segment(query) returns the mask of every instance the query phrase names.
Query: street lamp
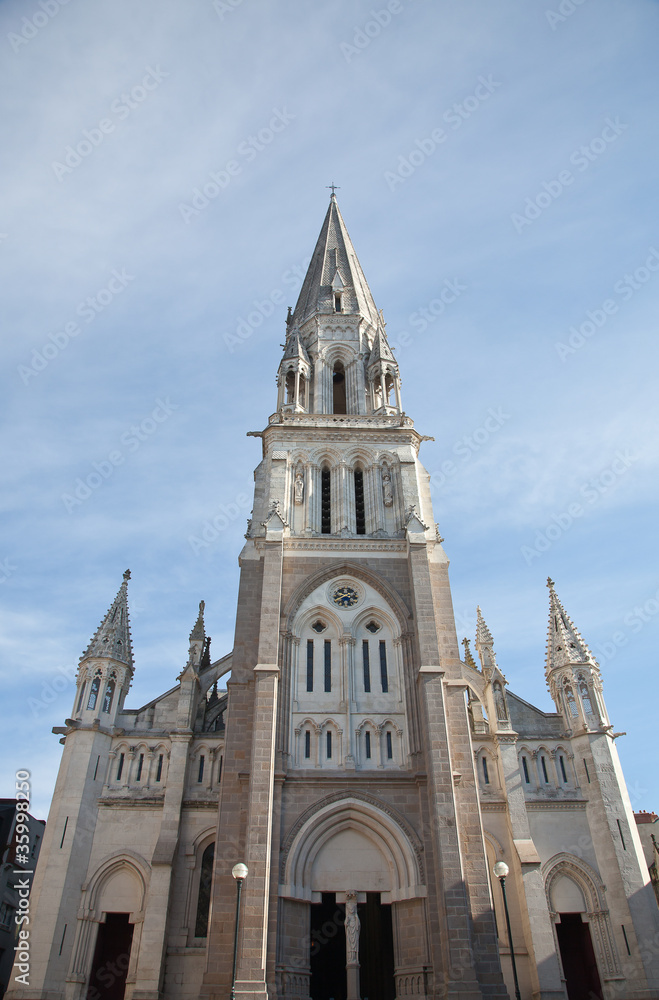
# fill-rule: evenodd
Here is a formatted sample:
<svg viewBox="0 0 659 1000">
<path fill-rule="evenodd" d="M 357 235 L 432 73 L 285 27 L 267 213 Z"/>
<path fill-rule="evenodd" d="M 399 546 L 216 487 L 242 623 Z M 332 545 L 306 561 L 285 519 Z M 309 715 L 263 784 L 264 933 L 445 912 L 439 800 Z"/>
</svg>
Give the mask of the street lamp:
<svg viewBox="0 0 659 1000">
<path fill-rule="evenodd" d="M 509 867 L 504 861 L 498 861 L 493 867 L 493 872 L 500 882 L 502 891 L 507 928 L 508 938 L 513 974 L 516 1000 L 521 1000 L 514 951 L 506 892 L 505 885 L 505 880 L 509 872 Z"/>
<path fill-rule="evenodd" d="M 237 891 L 234 939 L 233 960 L 232 977 L 231 1000 L 235 1000 L 235 990 L 238 942 L 238 934 L 241 892 L 243 882 L 248 874 L 248 867 L 243 863 L 238 863 L 232 869 L 232 875 L 236 881 Z"/>
</svg>

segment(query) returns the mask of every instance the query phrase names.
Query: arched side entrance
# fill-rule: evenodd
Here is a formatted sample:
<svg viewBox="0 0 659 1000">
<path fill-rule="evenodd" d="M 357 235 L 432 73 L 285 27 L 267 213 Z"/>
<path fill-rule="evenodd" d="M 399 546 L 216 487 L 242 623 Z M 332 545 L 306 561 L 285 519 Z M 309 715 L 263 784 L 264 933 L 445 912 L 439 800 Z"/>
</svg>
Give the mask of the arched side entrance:
<svg viewBox="0 0 659 1000">
<path fill-rule="evenodd" d="M 544 875 L 548 906 L 554 925 L 558 953 L 561 958 L 569 1000 L 592 1000 L 604 996 L 603 983 L 613 978 L 620 978 L 621 972 L 605 900 L 604 886 L 597 872 L 582 860 L 572 855 L 563 853 L 551 859 L 544 867 Z"/>
<path fill-rule="evenodd" d="M 70 981 L 81 984 L 82 993 L 75 995 L 101 997 L 105 1000 L 123 1000 L 127 978 L 134 974 L 140 941 L 145 899 L 149 877 L 149 867 L 141 857 L 133 852 L 126 851 L 106 859 L 84 886 L 69 976 Z"/>
<path fill-rule="evenodd" d="M 366 795 L 340 793 L 315 805 L 301 816 L 283 843 L 280 870 L 280 930 L 279 952 L 282 995 L 314 1000 L 357 1000 L 361 996 L 376 996 L 389 1000 L 406 992 L 425 997 L 428 962 L 425 901 L 426 890 L 420 843 L 405 821 L 386 805 Z M 299 935 L 297 947 L 290 930 L 295 926 Z"/>
</svg>

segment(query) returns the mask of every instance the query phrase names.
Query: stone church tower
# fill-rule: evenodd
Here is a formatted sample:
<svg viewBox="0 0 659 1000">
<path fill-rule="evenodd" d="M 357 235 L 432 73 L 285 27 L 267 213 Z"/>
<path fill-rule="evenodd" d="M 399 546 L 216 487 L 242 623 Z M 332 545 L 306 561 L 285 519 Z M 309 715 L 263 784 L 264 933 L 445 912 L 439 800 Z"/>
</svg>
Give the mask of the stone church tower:
<svg viewBox="0 0 659 1000">
<path fill-rule="evenodd" d="M 512 995 L 512 967 L 500 888 L 490 876 L 493 862 L 504 860 L 522 1000 L 650 1000 L 659 998 L 659 917 L 605 707 L 599 666 L 563 608 L 551 583 L 546 677 L 558 711 L 545 714 L 508 691 L 483 614 L 478 610 L 475 662 L 466 639 L 462 657 L 454 624 L 446 555 L 432 513 L 428 475 L 418 459 L 422 438 L 403 409 L 399 368 L 333 194 L 297 304 L 287 319 L 276 410 L 262 433 L 262 459 L 255 473 L 254 507 L 243 547 L 234 650 L 212 662 L 201 606 L 177 686 L 136 711 L 123 707 L 133 671 L 125 577 L 117 596 L 81 660 L 72 717 L 60 728 L 64 752 L 32 898 L 36 915 L 30 986 L 10 987 L 11 1000 L 229 1000 L 237 892 L 230 870 L 239 861 L 249 866 L 242 893 L 236 986 L 238 1000 L 404 1000 L 481 1000 Z M 216 683 L 230 671 L 226 694 Z"/>
</svg>

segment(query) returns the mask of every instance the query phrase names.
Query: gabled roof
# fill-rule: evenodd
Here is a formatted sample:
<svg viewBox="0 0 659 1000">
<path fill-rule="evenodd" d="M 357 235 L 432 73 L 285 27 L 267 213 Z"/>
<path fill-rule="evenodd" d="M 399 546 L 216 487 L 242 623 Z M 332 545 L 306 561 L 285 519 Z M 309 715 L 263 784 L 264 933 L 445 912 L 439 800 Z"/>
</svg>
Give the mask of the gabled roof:
<svg viewBox="0 0 659 1000">
<path fill-rule="evenodd" d="M 115 599 L 83 654 L 82 659 L 93 657 L 101 657 L 112 658 L 133 668 L 132 644 L 131 640 L 127 598 L 127 585 L 131 572 L 127 570 L 123 576 L 123 581 Z"/>
<path fill-rule="evenodd" d="M 282 361 L 293 359 L 303 360 L 307 365 L 310 365 L 310 360 L 306 349 L 300 339 L 299 332 L 295 329 L 288 338 L 286 344 Z"/>
<path fill-rule="evenodd" d="M 293 322 L 298 326 L 317 312 L 330 313 L 334 311 L 333 297 L 335 290 L 342 289 L 342 313 L 361 314 L 375 329 L 378 324 L 378 312 L 337 203 L 333 192 L 329 207 L 305 278 L 292 317 Z"/>
<path fill-rule="evenodd" d="M 388 362 L 395 364 L 397 363 L 388 342 L 385 331 L 382 327 L 378 327 L 377 331 L 374 338 L 371 352 L 368 363 L 369 368 L 381 361 Z"/>
<path fill-rule="evenodd" d="M 572 621 L 566 613 L 554 589 L 554 583 L 549 577 L 547 583 L 550 593 L 550 601 L 547 646 L 546 672 L 548 676 L 554 669 L 571 664 L 588 663 L 599 672 L 599 668 L 593 655 Z"/>
</svg>

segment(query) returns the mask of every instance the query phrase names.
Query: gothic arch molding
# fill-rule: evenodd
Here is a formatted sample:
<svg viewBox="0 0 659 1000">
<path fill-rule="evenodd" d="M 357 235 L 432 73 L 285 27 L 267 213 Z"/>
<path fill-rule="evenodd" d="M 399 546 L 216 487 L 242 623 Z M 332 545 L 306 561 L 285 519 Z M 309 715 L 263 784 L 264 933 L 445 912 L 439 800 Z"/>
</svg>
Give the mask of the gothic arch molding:
<svg viewBox="0 0 659 1000">
<path fill-rule="evenodd" d="M 311 900 L 311 871 L 314 860 L 324 846 L 337 834 L 347 830 L 355 830 L 376 846 L 389 865 L 392 878 L 392 899 L 406 899 L 426 896 L 423 847 L 417 836 L 396 810 L 372 796 L 359 792 L 345 793 L 340 792 L 331 795 L 310 807 L 300 816 L 289 832 L 282 846 L 280 870 L 280 895 L 303 900 Z"/>
<path fill-rule="evenodd" d="M 346 562 L 337 565 L 329 569 L 322 570 L 308 578 L 300 584 L 289 599 L 283 611 L 286 622 L 286 631 L 292 631 L 295 617 L 299 608 L 307 596 L 325 582 L 340 576 L 352 576 L 366 583 L 381 595 L 398 618 L 401 633 L 407 633 L 409 624 L 413 617 L 409 609 L 398 595 L 386 582 L 359 566 Z"/>
<path fill-rule="evenodd" d="M 559 878 L 566 877 L 575 883 L 582 893 L 586 905 L 587 915 L 598 965 L 601 972 L 607 977 L 620 975 L 620 964 L 610 924 L 609 910 L 606 906 L 605 887 L 598 873 L 582 859 L 565 852 L 553 856 L 541 869 L 544 878 L 548 910 L 554 922 L 554 932 L 556 937 L 555 926 L 558 922 L 558 914 L 553 910 L 552 889 Z M 557 953 L 559 953 L 557 936 L 556 938 Z"/>
<path fill-rule="evenodd" d="M 102 896 L 103 890 L 112 877 L 123 871 L 129 872 L 137 881 L 140 901 L 139 914 L 143 911 L 145 897 L 149 882 L 150 874 L 150 869 L 145 859 L 135 852 L 123 850 L 108 857 L 100 864 L 93 875 L 83 886 L 83 894 L 87 896 L 86 909 L 94 912 Z"/>
</svg>

